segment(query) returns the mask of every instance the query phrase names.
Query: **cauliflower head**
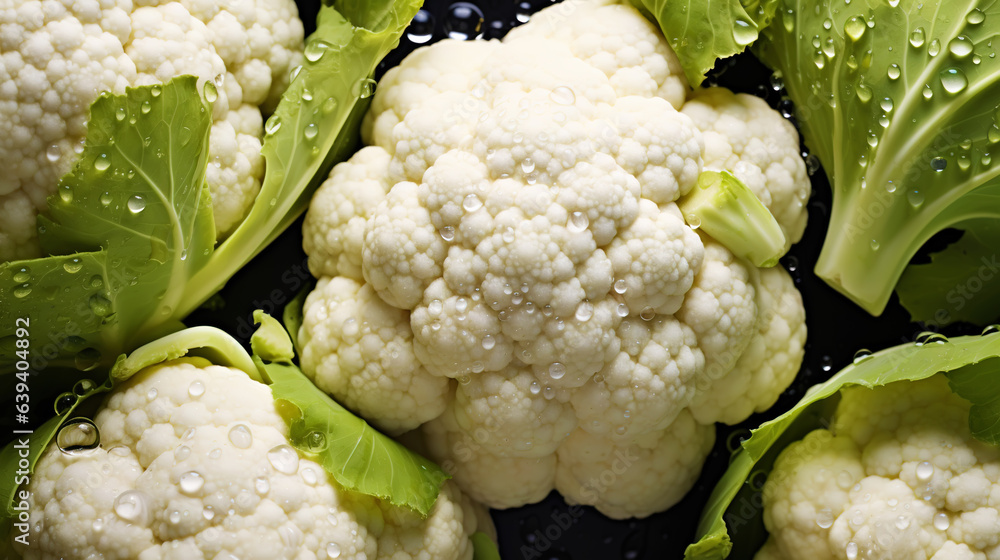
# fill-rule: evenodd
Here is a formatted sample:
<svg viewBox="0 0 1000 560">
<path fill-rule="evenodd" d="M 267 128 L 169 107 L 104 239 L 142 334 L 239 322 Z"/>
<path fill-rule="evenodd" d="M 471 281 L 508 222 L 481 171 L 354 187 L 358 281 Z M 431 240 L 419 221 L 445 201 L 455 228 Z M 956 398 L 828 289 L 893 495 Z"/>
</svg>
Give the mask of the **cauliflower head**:
<svg viewBox="0 0 1000 560">
<path fill-rule="evenodd" d="M 319 464 L 299 454 L 289 445 L 287 425 L 277 410 L 269 387 L 252 380 L 241 370 L 213 365 L 202 359 L 180 359 L 145 369 L 111 393 L 94 419 L 101 445 L 90 450 L 52 445 L 40 459 L 30 485 L 30 546 L 14 545 L 25 560 L 87 559 L 126 560 L 381 559 L 404 560 L 472 559 L 471 535 L 476 531 L 495 532 L 485 509 L 464 496 L 452 482 L 447 482 L 427 518 L 372 497 L 342 489 Z"/>
<path fill-rule="evenodd" d="M 946 376 L 940 375 L 916 382 L 899 382 L 875 389 L 845 387 L 830 429 L 815 430 L 781 452 L 764 487 L 764 521 L 771 536 L 757 557 L 777 560 L 808 559 L 986 559 L 1000 556 L 1000 450 L 972 438 L 968 424 L 970 404 L 950 391 Z"/>
<path fill-rule="evenodd" d="M 303 371 L 340 401 L 391 433 L 422 429 L 430 454 L 445 465 L 465 492 L 493 507 L 511 507 L 537 501 L 556 488 L 571 502 L 590 504 L 612 517 L 645 516 L 675 504 L 693 483 L 712 444 L 715 421 L 736 422 L 771 405 L 795 375 L 802 358 L 805 335 L 803 303 L 789 275 L 780 268 L 758 270 L 686 221 L 676 202 L 694 187 L 703 169 L 734 169 L 772 212 L 792 241 L 801 236 L 809 187 L 794 127 L 760 101 L 719 88 L 690 95 L 676 57 L 657 29 L 626 2 L 573 1 L 545 9 L 501 41 L 443 41 L 416 51 L 384 76 L 362 127 L 366 147 L 334 168 L 313 199 L 304 224 L 304 246 L 318 285 L 306 300 L 299 334 Z"/>
<path fill-rule="evenodd" d="M 25 0 L 0 9 L 0 137 L 0 164 L 6 171 L 0 179 L 0 261 L 40 257 L 34 217 L 45 210 L 47 197 L 55 193 L 58 181 L 71 168 L 83 148 L 90 105 L 102 92 L 124 93 L 125 87 L 155 84 L 183 74 L 196 75 L 202 83 L 209 82 L 216 87 L 206 180 L 211 192 L 217 235 L 225 237 L 241 222 L 259 190 L 264 170 L 261 143 L 263 135 L 262 110 L 273 108 L 288 83 L 289 72 L 301 58 L 303 29 L 294 0 L 240 0 L 232 2 L 208 2 L 196 0 L 89 0 L 71 3 Z"/>
</svg>

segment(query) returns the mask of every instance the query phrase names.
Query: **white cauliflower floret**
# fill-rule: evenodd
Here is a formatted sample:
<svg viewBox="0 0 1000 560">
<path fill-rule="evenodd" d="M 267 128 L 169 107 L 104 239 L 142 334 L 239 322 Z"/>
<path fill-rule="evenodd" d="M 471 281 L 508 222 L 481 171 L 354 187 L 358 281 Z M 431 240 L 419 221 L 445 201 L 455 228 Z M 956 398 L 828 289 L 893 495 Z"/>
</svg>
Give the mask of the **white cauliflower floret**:
<svg viewBox="0 0 1000 560">
<path fill-rule="evenodd" d="M 532 24 L 516 28 L 508 34 L 511 39 L 532 35 L 547 37 L 567 44 L 575 55 L 606 74 L 619 96 L 636 95 L 645 97 L 656 96 L 665 99 L 678 109 L 684 102 L 688 86 L 677 57 L 664 40 L 654 24 L 644 18 L 636 18 L 634 10 L 610 0 L 593 1 L 571 1 L 549 10 L 544 10 L 533 16 Z"/>
<path fill-rule="evenodd" d="M 722 422 L 733 424 L 741 421 L 754 412 L 761 412 L 769 408 L 794 378 L 803 359 L 806 332 L 804 310 L 801 297 L 788 273 L 780 267 L 761 270 L 758 286 L 758 303 L 759 309 L 757 330 L 731 370 L 721 377 L 704 376 L 699 380 L 706 387 L 699 387 L 690 410 L 700 422 Z"/>
<path fill-rule="evenodd" d="M 805 334 L 801 299 L 783 271 L 759 271 L 686 221 L 677 204 L 695 188 L 712 152 L 705 135 L 723 133 L 704 111 L 686 114 L 687 85 L 675 55 L 653 24 L 627 3 L 604 0 L 571 1 L 543 10 L 501 42 L 442 41 L 417 50 L 384 76 L 363 124 L 364 149 L 335 168 L 315 196 L 304 223 L 304 245 L 320 284 L 305 304 L 303 367 L 318 384 L 387 430 L 421 428 L 431 456 L 444 463 L 462 489 L 493 507 L 513 507 L 542 499 L 553 489 L 615 517 L 644 516 L 674 504 L 692 485 L 714 437 L 713 421 L 736 422 L 770 405 L 790 382 L 801 361 Z M 751 187 L 775 211 L 798 224 L 806 214 L 781 207 L 789 181 L 776 170 L 787 154 L 798 154 L 798 139 L 776 114 L 727 93 L 716 108 L 727 120 L 748 119 L 731 151 L 765 170 Z M 393 341 L 405 341 L 406 350 L 373 351 L 349 373 L 332 365 L 358 353 L 342 344 L 342 317 L 331 310 L 354 308 L 361 323 L 375 296 L 410 320 L 407 328 L 392 328 Z M 636 460 L 600 493 L 581 493 L 581 482 L 598 474 L 628 449 Z M 408 357 L 407 368 L 385 369 L 386 353 Z M 771 162 L 758 146 L 779 150 Z M 334 288 L 336 282 L 350 282 L 351 289 Z"/>
<path fill-rule="evenodd" d="M 687 411 L 682 411 L 666 430 L 652 431 L 620 443 L 579 430 L 575 431 L 558 450 L 559 461 L 555 484 L 568 502 L 596 506 L 611 518 L 644 517 L 663 510 L 680 500 L 700 474 L 702 463 L 714 443 L 714 426 L 698 424 Z"/>
<path fill-rule="evenodd" d="M 114 390 L 94 419 L 102 445 L 94 449 L 64 451 L 54 445 L 41 457 L 31 483 L 31 546 L 14 545 L 26 560 L 104 558 L 109 560 L 217 558 L 264 559 L 342 558 L 355 559 L 472 559 L 470 535 L 477 530 L 493 532 L 478 506 L 463 497 L 454 485 L 447 482 L 429 516 L 423 521 L 412 512 L 341 488 L 319 464 L 300 455 L 289 445 L 287 425 L 278 412 L 269 388 L 238 370 L 212 365 L 201 359 L 181 359 L 148 368 Z"/>
<path fill-rule="evenodd" d="M 362 272 L 362 251 L 366 221 L 384 199 L 387 190 L 385 170 L 391 158 L 385 151 L 375 148 L 364 148 L 348 161 L 335 167 L 328 178 L 318 190 L 311 203 L 315 209 L 307 214 L 304 230 L 312 233 L 302 241 L 309 258 L 309 268 L 314 276 L 341 276 L 360 281 L 364 280 Z"/>
<path fill-rule="evenodd" d="M 428 454 L 437 458 L 443 468 L 453 476 L 453 480 L 474 500 L 488 504 L 495 508 L 507 508 L 540 501 L 551 492 L 554 486 L 556 471 L 556 456 L 552 454 L 535 457 L 502 456 L 483 451 L 494 437 L 503 437 L 502 433 L 496 434 L 491 426 L 479 426 L 472 432 L 467 432 L 460 427 L 453 410 L 449 408 L 444 414 L 422 426 L 422 442 L 428 450 Z"/>
<path fill-rule="evenodd" d="M 968 429 L 969 404 L 949 390 L 947 378 L 939 375 L 917 382 L 898 382 L 874 389 L 851 387 L 843 388 L 832 428 L 813 431 L 802 440 L 788 446 L 777 458 L 764 489 L 764 523 L 771 535 L 767 545 L 756 558 L 792 559 L 877 558 L 916 559 L 993 558 L 1000 550 L 1000 514 L 996 497 L 1000 496 L 1000 450 L 973 439 Z"/>
<path fill-rule="evenodd" d="M 379 427 L 394 433 L 406 431 L 441 414 L 451 396 L 450 380 L 446 377 L 433 375 L 415 359 L 413 338 L 406 312 L 388 305 L 376 296 L 370 286 L 347 278 L 322 279 L 307 300 L 303 336 L 300 341 L 302 367 L 320 388 L 339 397 L 344 405 L 362 415 L 373 419 Z M 391 409 L 386 409 L 386 402 L 392 402 Z"/>
<path fill-rule="evenodd" d="M 706 169 L 730 171 L 750 188 L 771 212 L 781 227 L 789 244 L 800 241 L 805 228 L 807 216 L 805 204 L 809 197 L 811 185 L 804 163 L 799 151 L 798 135 L 793 125 L 769 107 L 763 99 L 747 94 L 735 94 L 724 88 L 707 88 L 696 92 L 681 111 L 691 118 L 704 133 Z"/>
<path fill-rule="evenodd" d="M 182 74 L 191 74 L 218 87 L 209 142 L 210 158 L 206 180 L 212 196 L 217 235 L 225 237 L 240 223 L 258 192 L 264 169 L 260 152 L 263 129 L 260 108 L 273 109 L 288 80 L 289 71 L 301 58 L 303 28 L 292 0 L 252 0 L 230 3 L 183 0 L 155 2 L 108 1 L 55 4 L 38 0 L 19 2 L 17 9 L 0 9 L 0 119 L 6 127 L 0 139 L 0 163 L 8 171 L 0 181 L 0 216 L 11 216 L 0 221 L 0 261 L 37 257 L 40 253 L 33 217 L 46 210 L 46 198 L 55 192 L 58 180 L 70 170 L 83 146 L 90 105 L 103 92 L 124 93 L 126 87 L 160 83 Z"/>
</svg>

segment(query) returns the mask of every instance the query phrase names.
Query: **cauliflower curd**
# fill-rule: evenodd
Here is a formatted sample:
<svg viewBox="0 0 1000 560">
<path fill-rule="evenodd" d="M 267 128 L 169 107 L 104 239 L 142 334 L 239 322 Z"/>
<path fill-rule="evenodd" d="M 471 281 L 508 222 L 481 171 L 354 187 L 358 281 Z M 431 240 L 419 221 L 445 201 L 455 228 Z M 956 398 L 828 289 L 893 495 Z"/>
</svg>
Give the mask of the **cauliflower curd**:
<svg viewBox="0 0 1000 560">
<path fill-rule="evenodd" d="M 779 456 L 764 488 L 764 522 L 771 536 L 756 556 L 757 560 L 830 559 L 983 560 L 1000 557 L 1000 449 L 974 439 L 969 432 L 969 402 L 953 394 L 944 375 L 938 375 L 923 381 L 894 383 L 874 390 L 860 387 L 844 388 L 831 428 L 813 431 L 801 440 L 788 446 Z"/>
<path fill-rule="evenodd" d="M 242 370 L 212 365 L 201 359 L 182 359 L 147 368 L 113 391 L 95 418 L 101 445 L 91 450 L 49 446 L 37 465 L 30 486 L 30 548 L 14 543 L 24 560 L 88 559 L 121 560 L 363 560 L 471 560 L 474 551 L 469 537 L 476 531 L 494 533 L 487 511 L 461 494 L 452 481 L 445 484 L 428 518 L 373 497 L 345 490 L 317 463 L 302 456 L 289 445 L 287 424 L 278 412 L 269 387 L 250 379 Z"/>
<path fill-rule="evenodd" d="M 805 338 L 804 312 L 799 294 L 784 269 L 756 269 L 687 222 L 675 202 L 691 190 L 703 170 L 727 170 L 743 181 L 772 212 L 790 243 L 802 237 L 810 186 L 794 128 L 760 99 L 717 88 L 690 93 L 676 57 L 657 29 L 632 7 L 609 0 L 568 2 L 544 10 L 500 41 L 445 41 L 417 50 L 383 77 L 363 126 L 366 148 L 335 168 L 314 197 L 304 225 L 304 245 L 318 285 L 306 300 L 300 336 L 302 368 L 320 387 L 385 430 L 395 433 L 421 428 L 431 456 L 443 463 L 466 493 L 496 508 L 537 502 L 555 487 L 571 502 L 591 504 L 611 517 L 645 516 L 673 505 L 692 485 L 713 442 L 715 421 L 736 422 L 771 405 L 799 370 Z"/>
<path fill-rule="evenodd" d="M 84 0 L 68 2 L 28 0 L 7 3 L 0 10 L 0 127 L 0 165 L 5 171 L 0 178 L 0 261 L 40 257 L 35 221 L 37 214 L 46 210 L 46 197 L 55 193 L 59 179 L 70 170 L 83 147 L 90 105 L 103 92 L 124 93 L 126 87 L 156 84 L 189 73 L 216 86 L 206 182 L 210 187 L 218 236 L 227 236 L 242 220 L 259 190 L 264 171 L 261 143 L 263 128 L 260 106 L 273 107 L 288 84 L 289 71 L 301 58 L 303 29 L 294 0 L 241 0 L 221 3 L 192 0 Z"/>
</svg>

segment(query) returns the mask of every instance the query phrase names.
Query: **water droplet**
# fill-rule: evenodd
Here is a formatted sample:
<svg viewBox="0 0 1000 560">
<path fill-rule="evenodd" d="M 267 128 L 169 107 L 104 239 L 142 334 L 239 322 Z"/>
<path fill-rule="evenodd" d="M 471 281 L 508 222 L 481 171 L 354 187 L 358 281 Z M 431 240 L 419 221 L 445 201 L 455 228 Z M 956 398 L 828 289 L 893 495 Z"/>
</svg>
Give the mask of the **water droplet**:
<svg viewBox="0 0 1000 560">
<path fill-rule="evenodd" d="M 927 461 L 923 461 L 918 464 L 915 469 L 915 473 L 918 480 L 924 482 L 928 480 L 933 476 L 934 472 L 934 467 L 931 463 Z"/>
<path fill-rule="evenodd" d="M 306 468 L 301 471 L 301 476 L 306 484 L 310 485 L 314 485 L 317 483 L 318 479 L 316 472 L 311 468 Z"/>
<path fill-rule="evenodd" d="M 848 542 L 845 548 L 845 553 L 847 560 L 855 560 L 858 555 L 858 545 L 853 542 Z"/>
<path fill-rule="evenodd" d="M 56 437 L 56 442 L 58 447 L 61 452 L 68 454 L 92 450 L 100 446 L 100 435 L 96 426 L 90 419 L 84 418 L 76 418 L 66 422 L 59 430 Z"/>
<path fill-rule="evenodd" d="M 294 474 L 298 469 L 299 458 L 297 452 L 288 445 L 280 445 L 271 449 L 267 454 L 268 461 L 276 471 L 286 474 Z"/>
<path fill-rule="evenodd" d="M 941 512 L 936 514 L 933 519 L 933 524 L 936 529 L 943 531 L 948 529 L 950 525 L 950 519 L 946 513 Z"/>
<path fill-rule="evenodd" d="M 89 371 L 95 369 L 100 363 L 102 356 L 101 352 L 95 348 L 86 348 L 78 352 L 74 357 L 74 363 L 77 369 L 81 371 Z"/>
<path fill-rule="evenodd" d="M 449 242 L 453 240 L 455 236 L 455 228 L 452 226 L 446 226 L 440 230 L 440 235 L 442 239 Z"/>
<path fill-rule="evenodd" d="M 366 99 L 370 97 L 374 94 L 376 86 L 376 81 L 370 78 L 365 78 L 355 83 L 352 89 L 352 93 L 357 97 L 361 99 Z"/>
<path fill-rule="evenodd" d="M 304 137 L 308 140 L 313 140 L 318 134 L 318 126 L 314 123 L 309 123 L 304 129 L 303 133 Z"/>
<path fill-rule="evenodd" d="M 593 314 L 593 305 L 587 301 L 582 301 L 578 306 L 575 313 L 575 317 L 578 321 L 585 322 L 591 318 Z"/>
<path fill-rule="evenodd" d="M 211 521 L 215 516 L 215 512 L 213 507 L 207 504 L 202 511 L 202 517 L 207 521 Z"/>
<path fill-rule="evenodd" d="M 81 258 L 71 258 L 70 260 L 66 261 L 63 265 L 64 270 L 68 273 L 73 274 L 78 272 L 82 269 L 83 265 Z"/>
<path fill-rule="evenodd" d="M 95 160 L 93 165 L 95 170 L 102 172 L 108 169 L 110 165 L 110 157 L 105 153 L 101 153 Z"/>
<path fill-rule="evenodd" d="M 496 343 L 496 339 L 491 335 L 485 335 L 482 340 L 482 346 L 485 350 L 489 350 L 495 347 Z"/>
<path fill-rule="evenodd" d="M 772 90 L 776 92 L 780 92 L 784 88 L 784 84 L 782 76 L 779 72 L 774 72 L 769 78 L 769 83 Z"/>
<path fill-rule="evenodd" d="M 589 227 L 589 218 L 586 213 L 577 211 L 576 211 L 571 214 L 567 228 L 570 231 L 574 233 L 578 233 L 583 231 Z"/>
<path fill-rule="evenodd" d="M 573 105 L 576 99 L 574 90 L 568 86 L 559 86 L 554 88 L 550 94 L 550 98 L 556 103 L 562 105 Z"/>
<path fill-rule="evenodd" d="M 935 157 L 930 160 L 930 167 L 936 172 L 940 172 L 946 169 L 947 165 L 947 160 L 941 157 Z"/>
<path fill-rule="evenodd" d="M 864 84 L 858 84 L 856 88 L 856 92 L 858 99 L 864 103 L 870 102 L 873 94 L 872 88 Z"/>
<path fill-rule="evenodd" d="M 140 112 L 143 114 L 147 114 L 150 112 L 151 108 L 151 104 L 147 101 L 146 101 L 141 104 L 140 108 Z"/>
<path fill-rule="evenodd" d="M 878 251 L 880 247 L 880 245 L 878 241 L 874 239 L 873 238 L 870 242 L 870 247 L 872 251 Z"/>
<path fill-rule="evenodd" d="M 963 58 L 971 54 L 974 47 L 973 43 L 967 36 L 959 36 L 949 41 L 949 50 L 951 54 L 957 58 Z"/>
<path fill-rule="evenodd" d="M 895 80 L 899 78 L 901 74 L 901 70 L 898 64 L 893 63 L 888 67 L 887 74 L 890 80 Z"/>
<path fill-rule="evenodd" d="M 313 453 L 319 453 L 323 451 L 327 448 L 327 439 L 324 433 L 317 431 L 309 431 L 303 439 L 302 443 L 306 449 Z"/>
<path fill-rule="evenodd" d="M 525 158 L 521 164 L 521 169 L 523 173 L 528 174 L 532 173 L 535 169 L 535 164 L 531 158 Z"/>
<path fill-rule="evenodd" d="M 733 36 L 737 44 L 741 46 L 747 45 L 756 40 L 758 34 L 756 26 L 752 23 L 741 18 L 734 19 Z"/>
<path fill-rule="evenodd" d="M 136 490 L 129 490 L 121 494 L 115 499 L 113 507 L 116 514 L 122 519 L 131 523 L 137 523 L 144 526 L 148 521 L 147 517 L 149 512 L 148 499 L 144 493 Z"/>
<path fill-rule="evenodd" d="M 107 298 L 100 294 L 94 294 L 89 299 L 89 307 L 94 314 L 100 317 L 106 317 L 111 314 L 112 310 L 111 303 Z"/>
<path fill-rule="evenodd" d="M 169 513 L 168 518 L 169 522 L 173 524 L 178 524 L 181 519 L 181 514 L 179 510 L 175 510 Z"/>
<path fill-rule="evenodd" d="M 190 471 L 181 475 L 179 479 L 179 485 L 183 493 L 190 495 L 196 494 L 204 485 L 205 481 L 201 474 L 195 471 Z"/>
<path fill-rule="evenodd" d="M 181 445 L 174 450 L 174 456 L 176 461 L 181 462 L 185 460 L 190 457 L 191 451 L 190 447 L 183 445 Z"/>
<path fill-rule="evenodd" d="M 267 493 L 270 488 L 270 484 L 267 478 L 263 477 L 259 477 L 255 479 L 254 486 L 256 492 L 262 495 Z"/>
<path fill-rule="evenodd" d="M 127 207 L 132 214 L 139 214 L 144 210 L 146 206 L 146 202 L 144 198 L 140 195 L 134 195 L 130 197 L 127 203 Z"/>
<path fill-rule="evenodd" d="M 316 62 L 320 60 L 332 46 L 330 43 L 320 40 L 312 40 L 307 43 L 304 49 L 304 57 L 310 62 Z"/>
<path fill-rule="evenodd" d="M 923 27 L 918 27 L 914 29 L 910 35 L 909 41 L 912 46 L 916 48 L 919 48 L 923 46 L 925 39 L 925 33 Z"/>
<path fill-rule="evenodd" d="M 22 267 L 13 275 L 12 280 L 16 283 L 23 283 L 27 282 L 31 280 L 30 269 Z"/>
<path fill-rule="evenodd" d="M 73 389 L 73 393 L 78 396 L 82 396 L 86 394 L 96 386 L 95 381 L 88 379 L 82 379 L 74 384 Z"/>
<path fill-rule="evenodd" d="M 975 8 L 967 14 L 966 19 L 967 23 L 971 25 L 977 25 L 982 23 L 985 19 L 985 14 L 979 8 Z"/>
<path fill-rule="evenodd" d="M 653 319 L 655 315 L 655 310 L 651 307 L 646 307 L 640 311 L 639 315 L 641 319 L 645 321 L 649 321 Z"/>
<path fill-rule="evenodd" d="M 266 135 L 272 135 L 276 133 L 280 128 L 282 123 L 279 115 L 274 114 L 266 121 L 265 125 L 265 129 Z"/>
<path fill-rule="evenodd" d="M 468 212 L 473 212 L 477 210 L 483 206 L 482 202 L 476 194 L 470 193 L 463 200 L 463 209 Z"/>
<path fill-rule="evenodd" d="M 627 290 L 627 285 L 625 279 L 619 279 L 614 282 L 613 288 L 616 294 L 624 294 Z"/>
<path fill-rule="evenodd" d="M 249 428 L 243 424 L 238 424 L 231 428 L 228 434 L 228 438 L 234 447 L 242 449 L 247 449 L 252 445 L 253 437 Z"/>
<path fill-rule="evenodd" d="M 421 44 L 428 42 L 432 37 L 434 29 L 434 16 L 428 11 L 421 8 L 415 15 L 407 29 L 406 36 L 412 43 Z"/>
<path fill-rule="evenodd" d="M 53 144 L 48 147 L 46 151 L 46 156 L 49 162 L 55 162 L 59 160 L 61 156 L 61 148 L 57 144 Z"/>
<path fill-rule="evenodd" d="M 341 554 L 341 548 L 337 543 L 331 542 L 326 545 L 326 553 L 329 558 L 334 559 L 339 558 Z"/>
<path fill-rule="evenodd" d="M 940 80 L 943 87 L 948 93 L 956 94 L 964 90 L 968 86 L 968 81 L 964 73 L 959 68 L 949 68 L 942 71 L 939 75 Z"/>
<path fill-rule="evenodd" d="M 550 377 L 555 380 L 561 379 L 566 374 L 566 368 L 564 364 L 557 362 L 555 362 L 550 365 L 548 372 Z"/>
<path fill-rule="evenodd" d="M 984 328 L 980 334 L 982 336 L 986 336 L 994 334 L 1000 332 L 1000 325 L 993 324 Z"/>
<path fill-rule="evenodd" d="M 193 398 L 198 398 L 202 396 L 205 392 L 205 386 L 203 382 L 196 380 L 189 385 L 188 392 L 189 396 Z"/>
<path fill-rule="evenodd" d="M 444 31 L 449 38 L 459 40 L 466 40 L 477 37 L 481 34 L 484 17 L 482 12 L 479 7 L 474 4 L 467 2 L 456 2 L 449 7 L 444 24 Z"/>
<path fill-rule="evenodd" d="M 69 411 L 72 406 L 75 405 L 78 399 L 72 392 L 64 392 L 57 397 L 54 403 L 54 409 L 56 414 L 61 416 L 62 415 Z"/>
<path fill-rule="evenodd" d="M 867 26 L 863 18 L 856 16 L 852 16 L 846 21 L 844 29 L 846 34 L 853 40 L 856 41 L 860 40 L 867 28 Z"/>
<path fill-rule="evenodd" d="M 919 190 L 912 190 L 907 193 L 907 199 L 912 208 L 919 208 L 923 204 L 924 200 L 924 194 Z"/>
<path fill-rule="evenodd" d="M 922 95 L 925 100 L 929 100 L 932 99 L 933 95 L 933 90 L 932 90 L 930 85 L 928 84 L 927 83 L 922 91 Z"/>
<path fill-rule="evenodd" d="M 928 50 L 928 54 L 931 56 L 936 56 L 940 51 L 941 46 L 939 39 L 934 39 L 929 43 Z"/>
<path fill-rule="evenodd" d="M 859 364 L 871 358 L 872 354 L 873 355 L 871 351 L 863 348 L 856 352 L 853 358 L 853 364 Z"/>
<path fill-rule="evenodd" d="M 214 103 L 218 99 L 218 94 L 217 89 L 215 85 L 212 81 L 205 81 L 203 88 L 203 94 L 206 101 L 210 103 Z"/>
<path fill-rule="evenodd" d="M 541 388 L 540 384 L 536 381 L 532 381 L 530 385 L 529 386 L 529 392 L 532 394 L 536 395 L 540 393 L 541 392 Z"/>
<path fill-rule="evenodd" d="M 222 453 L 222 449 L 220 448 L 213 448 L 208 454 L 209 458 L 212 459 L 218 459 L 221 457 Z"/>
<path fill-rule="evenodd" d="M 894 104 L 892 99 L 888 97 L 884 97 L 880 103 L 880 108 L 887 113 L 891 112 L 893 110 Z"/>
<path fill-rule="evenodd" d="M 336 108 L 338 104 L 337 99 L 333 97 L 329 97 L 324 100 L 321 106 L 321 111 L 325 114 L 329 114 L 333 112 Z"/>
<path fill-rule="evenodd" d="M 816 519 L 816 525 L 823 529 L 828 529 L 833 525 L 834 517 L 830 508 L 822 508 L 817 512 Z"/>
</svg>

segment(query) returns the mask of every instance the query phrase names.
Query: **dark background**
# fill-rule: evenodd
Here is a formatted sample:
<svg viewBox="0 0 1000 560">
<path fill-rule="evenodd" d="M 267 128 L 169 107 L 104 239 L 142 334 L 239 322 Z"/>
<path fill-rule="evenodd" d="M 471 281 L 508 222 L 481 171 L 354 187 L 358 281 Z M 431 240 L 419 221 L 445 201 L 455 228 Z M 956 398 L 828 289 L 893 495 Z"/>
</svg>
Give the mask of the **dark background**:
<svg viewBox="0 0 1000 560">
<path fill-rule="evenodd" d="M 681 558 L 685 547 L 692 541 L 700 512 L 714 485 L 724 471 L 731 452 L 749 429 L 791 407 L 808 387 L 829 377 L 852 360 L 854 353 L 861 348 L 879 349 L 912 340 L 928 326 L 911 323 L 894 296 L 882 317 L 873 318 L 818 279 L 812 271 L 828 225 L 831 192 L 822 168 L 812 175 L 813 194 L 808 204 L 809 224 L 804 237 L 781 262 L 792 275 L 804 298 L 809 332 L 804 364 L 796 380 L 768 413 L 756 415 L 736 427 L 718 426 L 716 444 L 697 483 L 685 499 L 669 510 L 642 520 L 612 521 L 590 508 L 550 543 L 544 532 L 555 523 L 553 515 L 566 521 L 567 506 L 556 492 L 540 503 L 513 510 L 493 511 L 504 559 L 540 558 L 546 560 Z M 305 256 L 301 248 L 301 220 L 231 280 L 222 294 L 222 306 L 212 311 L 200 310 L 187 323 L 216 325 L 246 341 L 249 336 L 252 311 L 261 306 L 277 315 L 300 288 Z M 409 38 L 431 34 L 430 42 L 449 36 L 495 38 L 527 20 L 528 15 L 552 3 L 548 0 L 517 2 L 509 0 L 480 0 L 471 3 L 429 0 L 398 48 L 379 66 L 379 75 L 420 45 Z M 748 53 L 719 63 L 705 85 L 717 85 L 763 97 L 775 108 L 789 114 L 792 105 L 770 81 L 770 72 Z M 318 7 L 316 0 L 297 0 L 307 32 L 311 30 Z M 958 325 L 943 329 L 948 335 L 978 333 L 980 328 Z M 927 246 L 940 247 L 956 238 L 955 232 L 944 232 Z"/>
</svg>

